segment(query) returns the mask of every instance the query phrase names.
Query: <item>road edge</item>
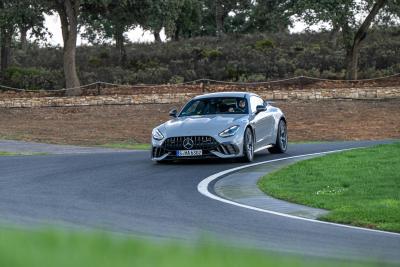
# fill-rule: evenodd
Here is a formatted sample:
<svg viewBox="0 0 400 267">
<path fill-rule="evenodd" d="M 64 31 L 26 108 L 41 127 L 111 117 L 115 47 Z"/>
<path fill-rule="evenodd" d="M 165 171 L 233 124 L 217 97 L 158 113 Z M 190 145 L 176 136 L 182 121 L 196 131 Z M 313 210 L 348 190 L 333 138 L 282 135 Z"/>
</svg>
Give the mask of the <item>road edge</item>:
<svg viewBox="0 0 400 267">
<path fill-rule="evenodd" d="M 209 189 L 211 183 L 215 182 L 215 181 L 224 177 L 225 176 L 243 169 L 249 168 L 265 164 L 272 162 L 281 161 L 289 159 L 299 158 L 311 156 L 325 155 L 328 154 L 346 151 L 362 148 L 366 147 L 357 147 L 355 148 L 351 148 L 335 150 L 292 156 L 276 159 L 253 163 L 229 169 L 219 172 L 209 176 L 204 179 L 197 185 L 197 189 L 199 193 L 211 199 L 235 206 L 248 209 L 259 212 L 265 213 L 297 220 L 308 221 L 306 222 L 316 223 L 341 227 L 357 230 L 365 231 L 383 234 L 390 235 L 400 236 L 400 233 L 391 232 L 348 225 L 330 222 L 323 221 L 301 217 L 278 212 L 266 209 L 263 209 L 240 203 L 230 200 L 224 198 L 212 193 Z"/>
</svg>

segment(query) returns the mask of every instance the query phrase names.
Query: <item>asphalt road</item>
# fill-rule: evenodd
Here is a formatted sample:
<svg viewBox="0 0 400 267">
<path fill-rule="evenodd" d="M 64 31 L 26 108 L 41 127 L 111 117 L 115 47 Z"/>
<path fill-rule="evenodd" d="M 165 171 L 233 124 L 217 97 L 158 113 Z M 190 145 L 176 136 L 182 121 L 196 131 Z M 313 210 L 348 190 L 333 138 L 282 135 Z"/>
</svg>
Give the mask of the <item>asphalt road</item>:
<svg viewBox="0 0 400 267">
<path fill-rule="evenodd" d="M 223 162 L 191 162 L 167 164 L 155 164 L 149 160 L 149 151 L 138 151 L 130 153 L 102 153 L 12 157 L 0 157 L 0 221 L 25 225 L 43 224 L 99 228 L 122 233 L 130 233 L 142 236 L 175 238 L 187 240 L 196 239 L 205 234 L 232 244 L 242 244 L 264 249 L 328 257 L 365 259 L 371 257 L 383 261 L 400 263 L 400 235 L 372 232 L 291 219 L 277 215 L 262 213 L 222 203 L 205 197 L 197 192 L 197 186 L 200 181 L 211 174 L 240 165 L 239 163 Z M 287 153 L 282 155 L 260 154 L 256 157 L 256 162 L 277 158 L 354 147 L 372 145 L 376 142 L 344 142 L 332 143 L 291 145 Z"/>
</svg>

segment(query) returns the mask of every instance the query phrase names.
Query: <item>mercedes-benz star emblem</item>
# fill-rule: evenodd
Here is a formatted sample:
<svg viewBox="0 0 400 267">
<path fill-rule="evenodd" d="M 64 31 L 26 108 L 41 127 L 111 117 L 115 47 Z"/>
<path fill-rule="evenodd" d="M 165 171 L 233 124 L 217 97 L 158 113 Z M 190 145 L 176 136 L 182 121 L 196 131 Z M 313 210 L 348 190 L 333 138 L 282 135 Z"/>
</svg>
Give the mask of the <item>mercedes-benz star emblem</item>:
<svg viewBox="0 0 400 267">
<path fill-rule="evenodd" d="M 194 145 L 194 140 L 193 142 L 192 138 L 185 138 L 183 141 L 183 147 L 188 150 L 192 149 Z"/>
</svg>

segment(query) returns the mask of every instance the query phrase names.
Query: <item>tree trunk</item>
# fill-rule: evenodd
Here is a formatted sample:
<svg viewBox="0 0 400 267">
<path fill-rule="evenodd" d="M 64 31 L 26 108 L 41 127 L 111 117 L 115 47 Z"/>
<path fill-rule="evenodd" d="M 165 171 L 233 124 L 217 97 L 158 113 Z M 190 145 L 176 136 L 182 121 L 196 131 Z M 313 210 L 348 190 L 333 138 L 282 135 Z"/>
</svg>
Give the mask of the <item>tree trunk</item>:
<svg viewBox="0 0 400 267">
<path fill-rule="evenodd" d="M 126 61 L 126 52 L 124 44 L 125 43 L 124 32 L 123 27 L 116 26 L 115 29 L 114 37 L 115 39 L 115 44 L 119 54 L 118 53 L 118 57 L 119 65 L 121 66 L 125 65 Z"/>
<path fill-rule="evenodd" d="M 179 24 L 176 24 L 175 31 L 172 37 L 172 40 L 175 41 L 179 41 L 180 37 L 180 28 L 181 28 Z"/>
<path fill-rule="evenodd" d="M 224 32 L 224 8 L 221 0 L 216 0 L 215 3 L 215 13 L 216 31 L 216 36 L 219 37 L 223 36 Z"/>
<path fill-rule="evenodd" d="M 357 80 L 358 76 L 358 69 L 359 47 L 352 47 L 346 50 L 346 79 L 349 80 Z"/>
<path fill-rule="evenodd" d="M 160 31 L 156 30 L 153 32 L 154 38 L 156 43 L 161 43 Z"/>
<path fill-rule="evenodd" d="M 27 48 L 27 34 L 28 28 L 24 27 L 20 27 L 20 49 L 25 51 Z"/>
<path fill-rule="evenodd" d="M 80 95 L 82 92 L 79 80 L 76 69 L 76 54 L 77 28 L 78 22 L 77 20 L 79 11 L 80 1 L 78 0 L 56 0 L 56 9 L 60 16 L 63 39 L 64 44 L 63 53 L 63 61 L 64 73 L 66 84 L 66 88 L 72 88 L 66 91 L 66 95 L 71 96 Z"/>
<path fill-rule="evenodd" d="M 332 31 L 330 33 L 330 40 L 331 46 L 334 50 L 335 49 L 338 47 L 338 36 L 340 32 L 340 26 L 338 24 L 334 24 Z"/>
<path fill-rule="evenodd" d="M 10 61 L 10 57 L 12 38 L 12 31 L 8 29 L 6 29 L 2 28 L 0 33 L 1 37 L 1 59 L 0 68 L 1 72 L 3 72 L 8 68 Z"/>
<path fill-rule="evenodd" d="M 353 41 L 351 46 L 347 47 L 346 60 L 346 79 L 351 80 L 356 80 L 358 77 L 358 64 L 359 52 L 362 42 L 365 38 L 368 30 L 372 22 L 381 8 L 386 4 L 386 0 L 377 0 L 373 6 L 370 12 L 354 36 Z"/>
</svg>

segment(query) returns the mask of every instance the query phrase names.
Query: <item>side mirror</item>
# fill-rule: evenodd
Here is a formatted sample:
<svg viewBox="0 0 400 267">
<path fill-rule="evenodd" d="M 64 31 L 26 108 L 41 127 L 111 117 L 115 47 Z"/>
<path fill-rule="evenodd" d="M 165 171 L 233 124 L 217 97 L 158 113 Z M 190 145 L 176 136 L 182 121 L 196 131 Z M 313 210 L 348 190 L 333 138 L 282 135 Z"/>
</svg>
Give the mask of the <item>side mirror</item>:
<svg viewBox="0 0 400 267">
<path fill-rule="evenodd" d="M 267 107 L 263 105 L 258 105 L 256 108 L 256 114 L 258 114 L 259 113 L 267 110 Z"/>
<path fill-rule="evenodd" d="M 177 116 L 177 109 L 173 109 L 169 112 L 169 116 L 176 118 Z"/>
</svg>

